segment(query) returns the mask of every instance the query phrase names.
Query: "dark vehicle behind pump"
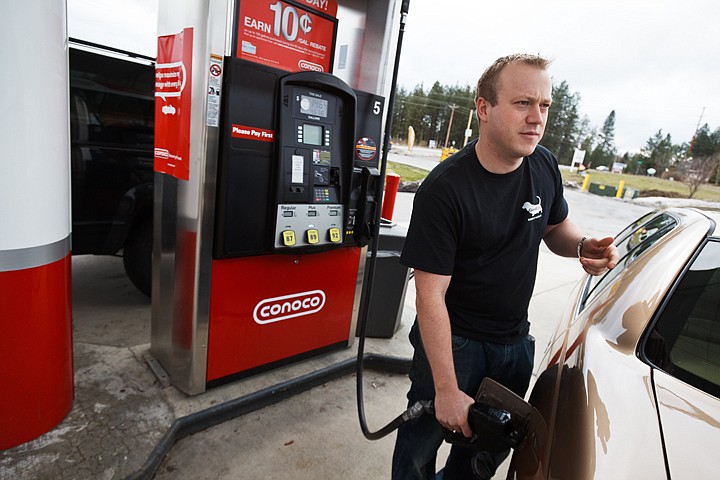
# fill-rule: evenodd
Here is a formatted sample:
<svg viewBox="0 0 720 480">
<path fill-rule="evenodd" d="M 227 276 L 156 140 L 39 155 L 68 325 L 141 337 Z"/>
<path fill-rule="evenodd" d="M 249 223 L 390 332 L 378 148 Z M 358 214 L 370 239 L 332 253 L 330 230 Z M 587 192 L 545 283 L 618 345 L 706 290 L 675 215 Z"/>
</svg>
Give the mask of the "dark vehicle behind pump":
<svg viewBox="0 0 720 480">
<path fill-rule="evenodd" d="M 82 48 L 70 48 L 70 96 L 73 254 L 115 255 L 122 251 L 124 267 L 132 283 L 145 294 L 151 295 L 151 278 L 153 187 L 154 70 L 154 62 L 150 59 L 122 56 L 111 51 L 107 55 L 88 51 Z"/>
</svg>

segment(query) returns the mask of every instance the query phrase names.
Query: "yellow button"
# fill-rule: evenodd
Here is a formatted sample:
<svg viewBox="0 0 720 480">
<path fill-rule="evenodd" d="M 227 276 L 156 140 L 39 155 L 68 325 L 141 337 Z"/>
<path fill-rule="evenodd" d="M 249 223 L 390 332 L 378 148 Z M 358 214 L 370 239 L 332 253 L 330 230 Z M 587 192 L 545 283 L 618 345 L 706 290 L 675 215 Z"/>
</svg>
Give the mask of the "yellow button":
<svg viewBox="0 0 720 480">
<path fill-rule="evenodd" d="M 340 229 L 336 228 L 330 228 L 328 232 L 330 241 L 334 243 L 337 243 L 341 242 L 341 234 Z"/>
<path fill-rule="evenodd" d="M 308 243 L 312 244 L 316 244 L 319 243 L 319 234 L 318 230 L 314 229 L 310 229 L 306 231 L 307 235 L 307 239 Z"/>
<path fill-rule="evenodd" d="M 282 231 L 283 243 L 286 246 L 294 246 L 296 243 L 295 232 L 291 230 Z"/>
</svg>

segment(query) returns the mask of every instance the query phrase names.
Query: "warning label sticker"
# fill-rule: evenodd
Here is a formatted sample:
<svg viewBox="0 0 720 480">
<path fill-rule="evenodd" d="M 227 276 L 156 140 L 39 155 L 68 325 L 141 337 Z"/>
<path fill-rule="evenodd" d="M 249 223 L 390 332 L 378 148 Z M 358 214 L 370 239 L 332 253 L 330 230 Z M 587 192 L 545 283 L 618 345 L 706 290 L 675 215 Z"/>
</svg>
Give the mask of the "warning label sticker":
<svg viewBox="0 0 720 480">
<path fill-rule="evenodd" d="M 377 152 L 377 147 L 375 141 L 367 137 L 363 137 L 357 141 L 355 148 L 356 156 L 360 159 L 365 161 L 369 161 L 373 159 Z"/>
</svg>

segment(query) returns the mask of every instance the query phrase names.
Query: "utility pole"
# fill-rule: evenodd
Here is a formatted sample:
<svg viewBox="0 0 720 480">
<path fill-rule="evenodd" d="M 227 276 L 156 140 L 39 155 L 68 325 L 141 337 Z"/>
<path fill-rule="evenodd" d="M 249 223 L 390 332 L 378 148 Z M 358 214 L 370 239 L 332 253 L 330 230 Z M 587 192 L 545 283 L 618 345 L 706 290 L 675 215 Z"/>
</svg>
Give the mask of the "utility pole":
<svg viewBox="0 0 720 480">
<path fill-rule="evenodd" d="M 466 146 L 472 133 L 471 128 L 470 129 L 475 110 L 471 108 L 470 112 L 466 129 L 464 137 L 464 142 L 463 146 Z"/>
<path fill-rule="evenodd" d="M 454 114 L 455 109 L 459 106 L 455 104 L 453 104 L 448 107 L 451 109 L 451 115 L 449 120 L 449 124 L 444 145 L 447 149 L 448 145 L 449 137 L 452 125 Z"/>
<path fill-rule="evenodd" d="M 695 134 L 697 134 L 697 130 L 698 131 L 703 118 L 706 107 L 703 107 L 702 111 L 697 124 L 696 127 Z"/>
<path fill-rule="evenodd" d="M 703 107 L 693 136 L 690 143 L 689 151 L 692 152 L 693 147 L 696 136 L 703 118 L 706 107 Z"/>
</svg>

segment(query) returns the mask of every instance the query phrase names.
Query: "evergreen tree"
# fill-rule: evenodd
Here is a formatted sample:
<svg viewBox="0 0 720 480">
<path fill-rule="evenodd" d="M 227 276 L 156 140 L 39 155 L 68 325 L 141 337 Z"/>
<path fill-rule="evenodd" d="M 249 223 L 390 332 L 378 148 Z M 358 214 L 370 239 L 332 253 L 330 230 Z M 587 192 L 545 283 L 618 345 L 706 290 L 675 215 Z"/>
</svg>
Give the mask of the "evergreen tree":
<svg viewBox="0 0 720 480">
<path fill-rule="evenodd" d="M 408 113 L 407 108 L 408 106 L 407 99 L 409 95 L 407 91 L 404 87 L 398 86 L 396 93 L 393 114 L 391 133 L 392 138 L 396 141 L 401 140 L 407 140 L 407 133 L 409 125 L 408 120 Z"/>
<path fill-rule="evenodd" d="M 645 158 L 644 165 L 644 169 L 653 168 L 657 171 L 657 176 L 664 177 L 669 169 L 674 163 L 678 147 L 673 145 L 670 133 L 664 136 L 660 129 L 653 137 L 649 138 L 645 146 L 641 152 Z"/>
<path fill-rule="evenodd" d="M 430 118 L 427 113 L 428 109 L 428 100 L 423 88 L 422 84 L 419 84 L 405 100 L 407 112 L 407 118 L 408 126 L 413 126 L 416 136 L 416 144 L 426 141 L 429 132 L 430 122 Z M 403 136 L 407 137 L 407 127 Z"/>
<path fill-rule="evenodd" d="M 462 147 L 464 139 L 464 134 L 468 124 L 468 120 L 475 107 L 474 102 L 474 90 L 467 86 L 462 87 L 458 85 L 446 88 L 446 98 L 450 105 L 454 105 L 455 110 L 449 138 L 450 146 L 454 141 L 456 147 Z M 472 120 L 469 127 L 473 130 L 473 137 L 477 137 L 477 125 L 473 126 Z M 448 125 L 443 125 L 441 132 L 447 133 Z"/>
<path fill-rule="evenodd" d="M 598 135 L 598 143 L 592 154 L 595 167 L 600 166 L 604 166 L 611 167 L 617 152 L 614 141 L 614 134 L 616 113 L 613 109 L 604 122 L 602 127 Z"/>
<path fill-rule="evenodd" d="M 692 157 L 703 166 L 703 170 L 707 171 L 711 180 L 717 185 L 720 183 L 720 127 L 711 133 L 709 126 L 706 124 L 697 131 L 688 149 L 688 155 Z"/>
<path fill-rule="evenodd" d="M 448 109 L 443 108 L 447 103 L 445 89 L 437 80 L 433 85 L 428 94 L 428 103 L 430 107 L 427 112 L 429 116 L 429 132 L 428 139 L 435 139 L 439 145 L 441 142 L 441 138 L 444 139 L 443 133 L 444 131 L 443 127 L 449 114 Z"/>
<path fill-rule="evenodd" d="M 559 85 L 552 87 L 552 104 L 549 110 L 547 123 L 542 141 L 542 145 L 553 151 L 560 164 L 570 164 L 581 133 L 580 125 L 581 123 L 578 108 L 580 97 L 579 93 L 572 93 L 566 81 L 562 81 Z"/>
<path fill-rule="evenodd" d="M 410 92 L 402 87 L 398 87 L 393 115 L 392 136 L 398 140 L 406 140 L 409 125 L 415 129 L 416 144 L 427 144 L 428 140 L 435 140 L 438 146 L 443 144 L 447 135 L 450 145 L 454 142 L 457 147 L 462 146 L 469 118 L 474 109 L 474 86 L 443 86 L 437 80 L 426 94 L 422 83 L 418 85 Z M 550 109 L 542 144 L 554 153 L 560 163 L 569 165 L 578 144 L 586 153 L 584 163 L 586 167 L 611 166 L 618 156 L 615 144 L 616 111 L 611 111 L 600 129 L 593 129 L 587 118 L 579 113 L 580 94 L 572 91 L 567 82 L 563 81 L 552 87 L 553 103 Z M 627 173 L 645 174 L 647 168 L 654 168 L 661 174 L 672 167 L 682 150 L 681 146 L 673 145 L 670 135 L 663 135 L 661 130 L 651 138 L 639 154 L 623 156 Z M 697 133 L 687 150 L 687 156 L 716 158 L 718 163 L 711 178 L 720 183 L 720 129 L 713 131 L 705 124 Z M 477 137 L 477 121 L 471 121 L 472 137 Z M 452 111 L 453 123 L 449 124 Z"/>
</svg>

